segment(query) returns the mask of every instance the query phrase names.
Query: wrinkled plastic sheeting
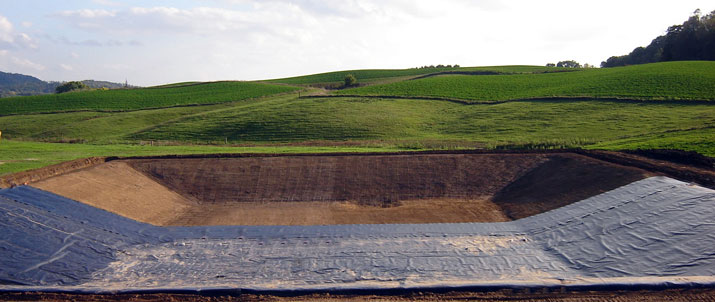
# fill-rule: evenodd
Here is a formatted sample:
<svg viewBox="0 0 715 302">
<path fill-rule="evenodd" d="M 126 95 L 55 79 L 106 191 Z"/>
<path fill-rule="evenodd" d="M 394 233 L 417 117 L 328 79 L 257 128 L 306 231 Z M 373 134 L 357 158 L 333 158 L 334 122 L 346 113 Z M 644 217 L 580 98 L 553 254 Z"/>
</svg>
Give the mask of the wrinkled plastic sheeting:
<svg viewBox="0 0 715 302">
<path fill-rule="evenodd" d="M 300 226 L 245 226 L 157 227 L 132 220 L 27 186 L 0 191 L 0 282 L 0 289 L 40 286 L 59 289 L 67 288 L 102 291 L 129 289 L 194 289 L 225 288 L 265 290 L 405 288 L 491 284 L 550 284 L 567 281 L 598 282 L 608 278 L 629 281 L 652 277 L 662 283 L 662 277 L 706 276 L 711 283 L 715 270 L 715 191 L 664 177 L 652 177 L 552 211 L 511 222 L 493 223 Z"/>
</svg>

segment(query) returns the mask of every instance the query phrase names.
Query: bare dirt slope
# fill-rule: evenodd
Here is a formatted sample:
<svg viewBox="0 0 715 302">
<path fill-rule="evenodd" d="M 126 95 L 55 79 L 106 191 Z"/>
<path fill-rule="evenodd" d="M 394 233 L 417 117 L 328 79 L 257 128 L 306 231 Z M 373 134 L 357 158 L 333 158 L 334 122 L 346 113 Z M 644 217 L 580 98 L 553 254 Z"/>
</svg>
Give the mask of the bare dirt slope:
<svg viewBox="0 0 715 302">
<path fill-rule="evenodd" d="M 515 154 L 490 153 L 486 154 L 459 154 L 260 156 L 225 158 L 157 158 L 117 160 L 39 181 L 34 186 L 137 220 L 158 225 L 291 225 L 478 222 L 495 222 L 521 218 L 553 209 L 618 187 L 652 175 L 644 170 L 605 162 L 573 153 L 537 153 Z"/>
<path fill-rule="evenodd" d="M 409 199 L 440 198 L 470 198 L 493 195 L 504 186 L 538 165 L 548 160 L 546 156 L 539 154 L 418 154 L 410 155 L 323 156 L 323 155 L 233 158 L 206 158 L 133 160 L 129 163 L 136 169 L 143 172 L 175 191 L 191 196 L 204 203 L 311 201 L 358 201 L 364 204 L 381 205 Z"/>
<path fill-rule="evenodd" d="M 560 156 L 551 156 L 549 161 L 544 162 L 521 177 L 503 188 L 493 197 L 493 201 L 502 208 L 507 216 L 511 219 L 519 219 L 558 208 L 619 187 L 655 174 L 646 172 L 640 169 L 610 163 L 583 156 L 571 155 L 564 155 Z"/>
<path fill-rule="evenodd" d="M 33 186 L 60 195 L 139 221 L 160 225 L 166 225 L 195 205 L 192 201 L 170 190 L 141 173 L 131 168 L 126 162 L 114 161 L 33 183 Z"/>
</svg>

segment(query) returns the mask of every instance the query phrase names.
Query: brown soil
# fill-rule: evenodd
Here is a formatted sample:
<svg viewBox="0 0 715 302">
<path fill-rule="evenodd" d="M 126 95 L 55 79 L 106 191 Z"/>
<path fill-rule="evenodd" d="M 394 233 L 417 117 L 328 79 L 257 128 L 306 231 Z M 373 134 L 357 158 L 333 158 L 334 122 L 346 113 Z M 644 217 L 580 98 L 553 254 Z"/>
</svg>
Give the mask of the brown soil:
<svg viewBox="0 0 715 302">
<path fill-rule="evenodd" d="M 177 294 L 158 293 L 152 294 L 132 294 L 100 295 L 32 292 L 24 293 L 0 293 L 0 301 L 69 301 L 86 302 L 109 301 L 133 301 L 138 302 L 161 301 L 180 301 L 203 302 L 228 301 L 275 301 L 279 302 L 294 301 L 389 301 L 397 302 L 408 301 L 484 301 L 495 302 L 499 301 L 568 302 L 584 302 L 601 301 L 630 302 L 679 301 L 686 302 L 697 301 L 710 302 L 715 301 L 715 289 L 709 288 L 699 289 L 636 290 L 632 291 L 565 291 L 548 289 L 516 290 L 503 290 L 488 292 L 453 292 L 441 293 L 419 292 L 391 295 L 385 295 L 365 294 L 361 295 L 331 294 L 313 294 L 290 296 L 258 295 L 254 294 L 232 295 L 225 295 L 217 294 L 213 295 Z"/>
<path fill-rule="evenodd" d="M 150 178 L 128 166 L 127 162 L 114 161 L 57 177 L 50 178 L 34 183 L 33 186 L 60 195 L 133 219 L 158 225 L 166 225 L 185 212 L 195 203 L 157 183 Z"/>
<path fill-rule="evenodd" d="M 580 156 L 553 156 L 546 162 L 531 170 L 523 176 L 505 187 L 493 197 L 494 202 L 504 209 L 506 215 L 512 219 L 519 219 L 558 208 L 619 187 L 644 178 L 644 171 L 636 168 L 617 165 Z M 646 173 L 645 175 L 651 176 L 654 174 Z"/>
<path fill-rule="evenodd" d="M 322 201 L 357 201 L 363 204 L 380 206 L 407 199 L 444 198 L 469 198 L 493 195 L 506 185 L 547 159 L 545 155 L 499 154 L 445 154 L 417 155 L 323 156 L 297 156 L 230 158 L 203 158 L 148 160 L 132 160 L 130 165 L 185 196 L 190 196 L 204 204 L 246 202 Z"/>
<path fill-rule="evenodd" d="M 399 206 L 385 207 L 362 205 L 352 202 L 244 202 L 239 205 L 233 204 L 210 204 L 193 207 L 171 222 L 170 225 L 229 225 L 233 224 L 252 225 L 308 225 L 361 224 L 418 223 L 461 222 L 497 222 L 510 220 L 505 216 L 500 208 L 489 200 L 427 199 L 402 201 Z"/>
<path fill-rule="evenodd" d="M 447 154 L 257 156 L 222 158 L 143 158 L 112 161 L 34 183 L 34 186 L 137 220 L 157 225 L 296 225 L 479 222 L 507 221 L 543 212 L 601 193 L 652 175 L 644 170 L 610 163 L 573 153 L 531 153 Z"/>
</svg>

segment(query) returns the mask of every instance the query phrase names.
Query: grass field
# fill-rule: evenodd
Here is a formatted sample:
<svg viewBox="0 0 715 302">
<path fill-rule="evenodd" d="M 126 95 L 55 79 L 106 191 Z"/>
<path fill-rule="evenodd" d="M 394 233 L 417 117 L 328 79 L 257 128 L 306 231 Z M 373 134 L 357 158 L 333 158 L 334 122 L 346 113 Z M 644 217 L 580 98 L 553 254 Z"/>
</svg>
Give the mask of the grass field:
<svg viewBox="0 0 715 302">
<path fill-rule="evenodd" d="M 297 89 L 303 89 L 305 95 L 321 90 L 244 82 L 178 83 L 143 89 L 81 92 L 62 95 L 0 99 L 0 129 L 3 135 L 0 144 L 0 172 L 17 171 L 87 156 L 246 152 L 381 151 L 470 148 L 509 149 L 585 148 L 615 150 L 644 148 L 688 150 L 715 157 L 715 101 L 715 73 L 715 62 L 672 62 L 608 69 L 579 69 L 569 72 L 538 66 L 515 66 L 458 68 L 450 71 L 469 72 L 494 71 L 502 75 L 439 75 L 416 80 L 404 80 L 404 71 L 368 71 L 377 79 L 391 78 L 395 83 L 342 90 L 337 93 L 370 95 L 317 98 L 298 98 Z M 310 83 L 343 76 L 343 72 L 294 78 L 296 82 Z M 421 96 L 467 99 L 468 103 L 419 98 Z M 599 99 L 612 97 L 655 101 L 640 102 Z M 552 96 L 578 96 L 582 98 L 537 99 Z M 698 100 L 702 101 L 659 102 L 655 100 Z M 372 94 L 398 96 L 394 98 L 376 97 Z M 493 100 L 512 100 L 506 102 L 488 103 Z"/>
<path fill-rule="evenodd" d="M 424 146 L 420 141 L 443 141 L 445 146 L 457 141 L 471 146 L 496 147 L 584 147 L 609 141 L 704 128 L 704 134 L 715 125 L 715 106 L 706 103 L 680 104 L 658 104 L 579 100 L 525 101 L 496 104 L 467 105 L 443 101 L 402 99 L 359 98 L 352 97 L 338 98 L 300 99 L 291 94 L 249 102 L 193 107 L 182 107 L 112 113 L 100 112 L 82 112 L 10 116 L 0 117 L 0 125 L 6 138 L 56 142 L 85 142 L 94 144 L 135 143 L 141 141 L 204 144 L 252 144 L 284 142 L 364 140 L 404 141 L 406 145 Z M 695 148 L 704 153 L 712 153 L 704 142 L 693 142 L 691 149 Z"/>
<path fill-rule="evenodd" d="M 284 86 L 250 82 L 210 82 L 212 83 L 184 84 L 176 86 L 171 85 L 164 87 L 133 89 L 99 90 L 35 96 L 19 97 L 0 99 L 0 115 L 20 114 L 46 112 L 60 112 L 86 110 L 117 111 L 189 105 L 211 104 L 238 101 L 297 90 L 297 88 Z"/>
<path fill-rule="evenodd" d="M 198 115 L 168 123 L 131 135 L 133 139 L 150 140 L 170 140 L 208 142 L 279 142 L 360 140 L 449 141 L 473 142 L 486 147 L 513 146 L 521 148 L 530 147 L 586 147 L 592 144 L 653 134 L 676 132 L 695 129 L 708 129 L 715 126 L 715 108 L 709 104 L 652 104 L 599 101 L 528 101 L 486 105 L 467 105 L 441 101 L 392 99 L 330 98 L 326 99 L 289 99 L 278 102 L 266 102 L 258 106 L 229 109 L 206 115 Z M 691 146 L 705 153 L 714 153 L 695 143 Z"/>
<path fill-rule="evenodd" d="M 80 158 L 84 158 L 96 156 L 144 156 L 174 154 L 205 154 L 228 153 L 315 153 L 338 152 L 384 152 L 399 151 L 402 149 L 389 147 L 351 146 L 341 146 L 337 147 L 325 146 L 276 146 L 242 147 L 220 146 L 194 146 L 190 145 L 176 146 L 160 146 L 116 144 L 102 145 L 30 142 L 3 140 L 0 143 L 0 175 L 4 174 L 32 169 Z"/>
<path fill-rule="evenodd" d="M 614 98 L 640 100 L 702 100 L 711 101 L 715 100 L 715 62 L 671 62 L 602 69 L 585 69 L 575 72 L 496 75 L 446 75 L 407 81 L 342 90 L 335 93 L 345 95 L 427 97 L 447 98 L 475 102 L 484 102 L 561 97 L 577 97 Z"/>
</svg>

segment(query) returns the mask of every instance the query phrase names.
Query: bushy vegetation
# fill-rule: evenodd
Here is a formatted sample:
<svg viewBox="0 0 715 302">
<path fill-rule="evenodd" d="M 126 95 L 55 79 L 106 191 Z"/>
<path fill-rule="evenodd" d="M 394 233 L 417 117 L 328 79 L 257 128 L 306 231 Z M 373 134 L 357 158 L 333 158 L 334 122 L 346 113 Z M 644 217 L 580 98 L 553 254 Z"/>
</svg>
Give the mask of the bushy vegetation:
<svg viewBox="0 0 715 302">
<path fill-rule="evenodd" d="M 356 86 L 357 84 L 357 79 L 354 75 L 350 74 L 347 74 L 344 78 L 344 87 L 349 87 Z"/>
<path fill-rule="evenodd" d="M 237 101 L 297 90 L 299 88 L 251 82 L 212 82 L 190 85 L 173 87 L 130 89 L 104 90 L 86 91 L 75 93 L 20 97 L 0 99 L 0 115 L 27 113 L 52 112 L 87 110 L 114 111 L 168 107 L 182 105 L 188 105 L 211 104 Z"/>
<path fill-rule="evenodd" d="M 81 82 L 77 81 L 72 81 L 61 84 L 54 89 L 56 93 L 64 93 L 73 91 L 77 91 L 88 90 L 89 88 L 88 86 Z"/>
<path fill-rule="evenodd" d="M 637 47 L 630 54 L 621 56 L 613 56 L 601 63 L 601 67 L 612 67 L 666 61 L 695 60 L 715 60 L 715 11 L 701 17 L 699 9 L 697 12 L 681 25 L 674 25 L 668 28 L 667 33 L 654 39 L 647 47 Z"/>
<path fill-rule="evenodd" d="M 564 72 L 481 76 L 477 75 L 451 75 L 425 78 L 416 80 L 369 86 L 339 91 L 337 94 L 347 95 L 423 97 L 432 97 L 454 99 L 476 102 L 486 102 L 561 97 L 618 98 L 640 100 L 715 100 L 715 62 L 705 61 L 659 63 L 604 69 L 579 69 L 573 72 Z"/>
</svg>

